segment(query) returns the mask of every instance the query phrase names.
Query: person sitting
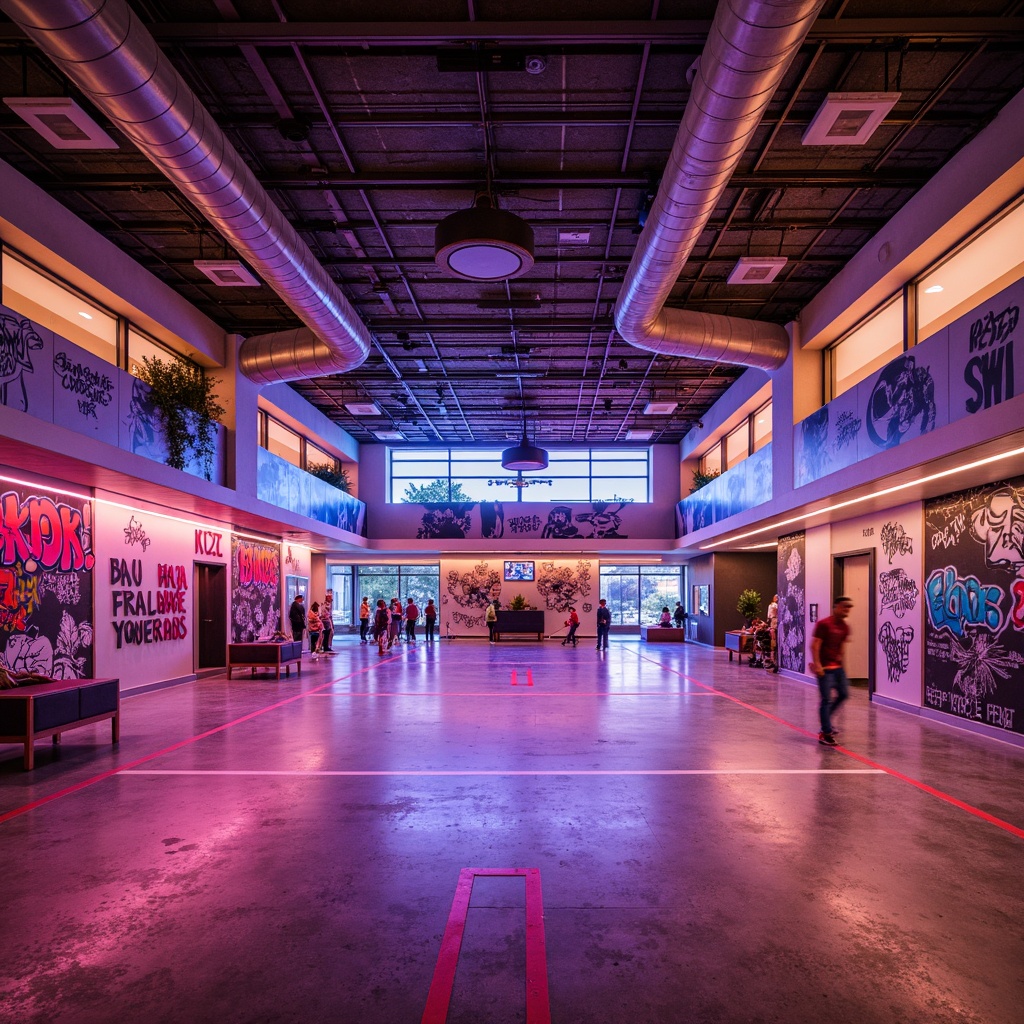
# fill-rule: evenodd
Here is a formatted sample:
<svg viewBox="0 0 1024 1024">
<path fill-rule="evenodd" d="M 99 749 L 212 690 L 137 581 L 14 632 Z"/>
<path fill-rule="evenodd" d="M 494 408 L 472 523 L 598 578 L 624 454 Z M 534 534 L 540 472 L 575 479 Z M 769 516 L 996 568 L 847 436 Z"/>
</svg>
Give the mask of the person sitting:
<svg viewBox="0 0 1024 1024">
<path fill-rule="evenodd" d="M 660 617 L 659 626 L 668 628 L 672 626 L 672 617 L 669 609 L 666 605 L 662 610 Z"/>
<path fill-rule="evenodd" d="M 307 620 L 307 628 L 310 646 L 310 651 L 314 661 L 318 659 L 319 644 L 321 633 L 322 624 L 319 612 L 319 602 L 314 601 L 311 606 Z"/>
</svg>

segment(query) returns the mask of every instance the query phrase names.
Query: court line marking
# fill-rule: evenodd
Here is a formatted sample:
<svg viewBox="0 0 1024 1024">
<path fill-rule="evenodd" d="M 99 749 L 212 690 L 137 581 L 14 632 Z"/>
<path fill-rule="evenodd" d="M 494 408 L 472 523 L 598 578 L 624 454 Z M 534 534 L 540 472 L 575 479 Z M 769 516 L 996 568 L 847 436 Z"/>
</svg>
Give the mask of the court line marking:
<svg viewBox="0 0 1024 1024">
<path fill-rule="evenodd" d="M 241 717 L 180 741 L 153 753 L 138 758 L 8 811 L 0 814 L 0 824 L 36 809 L 63 797 L 73 794 L 119 774 L 126 773 L 138 766 L 212 736 L 232 727 L 254 719 L 268 712 L 288 705 L 336 684 L 339 680 L 331 680 L 308 691 L 303 691 L 252 712 Z M 392 657 L 369 665 L 339 678 L 346 679 L 365 673 L 396 658 Z"/>
<path fill-rule="evenodd" d="M 476 877 L 524 877 L 526 889 L 526 1024 L 551 1024 L 546 957 L 546 950 L 540 872 L 538 868 L 462 868 L 460 873 L 423 1014 L 420 1024 L 445 1024 L 447 1018 L 462 943 L 468 916 L 473 885 Z"/>
<path fill-rule="evenodd" d="M 886 774 L 881 768 L 843 769 L 615 769 L 593 770 L 581 769 L 513 770 L 509 769 L 451 770 L 444 769 L 374 770 L 291 770 L 151 769 L 133 769 L 125 773 L 130 776 L 233 776 L 254 777 L 258 776 L 333 777 L 476 777 L 534 776 L 645 776 L 820 775 L 875 775 Z"/>
<path fill-rule="evenodd" d="M 392 698 L 427 697 L 507 697 L 516 698 L 525 693 L 522 688 L 515 694 L 503 691 L 365 691 L 311 692 L 310 696 L 330 698 L 337 697 L 369 697 Z M 687 691 L 683 690 L 654 692 L 642 691 L 566 691 L 557 692 L 534 690 L 533 694 L 527 696 L 542 697 L 659 697 L 665 698 L 692 697 L 708 697 L 725 696 L 719 693 Z M 533 683 L 519 684 L 514 682 L 510 685 L 531 686 Z"/>
<path fill-rule="evenodd" d="M 872 768 L 877 769 L 939 800 L 966 812 L 1019 838 L 1024 839 L 1024 829 L 897 770 L 884 765 L 838 744 L 833 749 L 852 759 Z M 785 726 L 808 737 L 816 739 L 817 734 L 718 689 L 693 678 L 678 670 L 662 664 L 640 652 L 639 657 L 668 671 L 687 681 L 717 694 L 744 708 Z"/>
</svg>

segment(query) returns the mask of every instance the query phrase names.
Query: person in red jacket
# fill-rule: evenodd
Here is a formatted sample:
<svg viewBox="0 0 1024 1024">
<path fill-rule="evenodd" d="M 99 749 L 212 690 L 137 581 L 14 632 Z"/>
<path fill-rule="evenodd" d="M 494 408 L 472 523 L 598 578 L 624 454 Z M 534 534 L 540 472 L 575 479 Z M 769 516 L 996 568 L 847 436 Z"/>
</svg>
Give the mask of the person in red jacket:
<svg viewBox="0 0 1024 1024">
<path fill-rule="evenodd" d="M 578 615 L 574 607 L 569 607 L 569 617 L 565 621 L 565 625 L 569 627 L 569 631 L 566 637 L 562 642 L 562 647 L 570 644 L 575 648 L 578 643 L 576 636 L 576 632 L 580 622 Z"/>
<path fill-rule="evenodd" d="M 416 634 L 415 636 L 416 625 L 419 615 L 419 609 L 410 596 L 405 607 L 406 637 L 407 642 L 412 643 L 416 643 Z"/>
<path fill-rule="evenodd" d="M 835 599 L 832 615 L 820 620 L 816 625 L 812 636 L 810 670 L 817 678 L 821 697 L 819 742 L 825 745 L 836 746 L 835 730 L 832 723 L 832 715 L 849 696 L 849 686 L 844 669 L 844 648 L 851 632 L 845 621 L 853 605 L 849 597 L 842 596 Z M 836 695 L 832 698 L 833 689 Z"/>
</svg>

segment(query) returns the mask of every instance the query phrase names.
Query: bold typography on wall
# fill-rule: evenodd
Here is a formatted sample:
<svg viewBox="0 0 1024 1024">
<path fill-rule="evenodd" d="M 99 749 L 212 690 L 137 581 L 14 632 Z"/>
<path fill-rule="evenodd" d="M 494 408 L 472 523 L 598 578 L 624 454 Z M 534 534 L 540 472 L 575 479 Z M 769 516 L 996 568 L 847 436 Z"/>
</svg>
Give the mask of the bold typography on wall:
<svg viewBox="0 0 1024 1024">
<path fill-rule="evenodd" d="M 780 666 L 785 669 L 803 673 L 805 661 L 805 630 L 804 626 L 806 581 L 805 564 L 805 533 L 799 532 L 779 538 L 777 558 L 778 626 L 778 650 Z"/>
<path fill-rule="evenodd" d="M 115 647 L 119 650 L 125 647 L 185 640 L 189 636 L 188 573 L 184 564 L 166 563 L 140 557 L 126 558 L 110 557 L 109 562 L 109 583 L 111 587 L 111 622 L 116 636 Z"/>
<path fill-rule="evenodd" d="M 925 566 L 926 638 L 924 707 L 1013 732 L 1024 732 L 1024 477 L 953 494 L 926 503 Z"/>
<path fill-rule="evenodd" d="M 39 491 L 8 489 L 0 497 L 0 659 L 8 670 L 36 673 L 57 678 L 81 678 L 93 675 L 94 641 L 91 617 L 95 557 L 92 546 L 92 502 Z"/>
<path fill-rule="evenodd" d="M 232 536 L 232 589 L 231 602 L 232 610 L 231 633 L 233 642 L 244 642 L 271 635 L 279 629 L 280 621 L 281 556 L 280 546 L 237 536 Z"/>
</svg>

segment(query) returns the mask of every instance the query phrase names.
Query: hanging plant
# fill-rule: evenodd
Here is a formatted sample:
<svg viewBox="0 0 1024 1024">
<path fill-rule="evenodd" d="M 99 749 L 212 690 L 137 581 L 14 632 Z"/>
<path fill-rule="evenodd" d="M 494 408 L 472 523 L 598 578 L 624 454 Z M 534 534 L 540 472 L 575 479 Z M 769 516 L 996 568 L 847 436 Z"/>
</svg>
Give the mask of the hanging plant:
<svg viewBox="0 0 1024 1024">
<path fill-rule="evenodd" d="M 721 474 L 716 470 L 706 473 L 698 469 L 694 471 L 693 475 L 692 486 L 689 493 L 692 494 L 706 485 L 718 477 Z"/>
<path fill-rule="evenodd" d="M 214 382 L 206 376 L 202 368 L 188 360 L 176 358 L 165 361 L 156 357 L 143 356 L 137 376 L 151 388 L 149 398 L 159 417 L 168 449 L 166 464 L 182 471 L 191 459 L 198 461 L 207 480 L 212 478 L 217 422 L 226 410 L 216 401 Z"/>
<path fill-rule="evenodd" d="M 351 494 L 351 481 L 344 467 L 337 467 L 333 464 L 325 463 L 323 464 L 308 464 L 307 470 L 310 474 L 332 485 L 347 494 Z"/>
</svg>

